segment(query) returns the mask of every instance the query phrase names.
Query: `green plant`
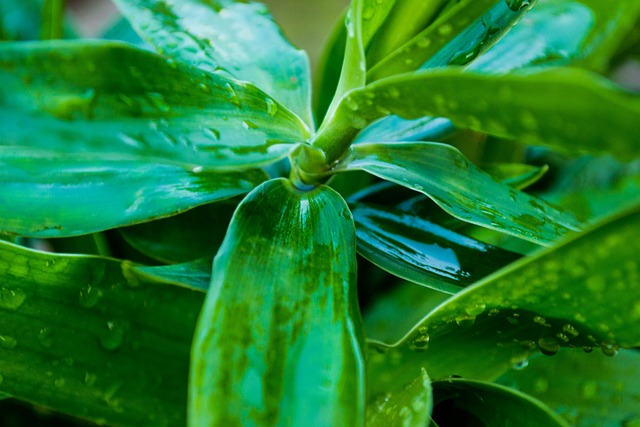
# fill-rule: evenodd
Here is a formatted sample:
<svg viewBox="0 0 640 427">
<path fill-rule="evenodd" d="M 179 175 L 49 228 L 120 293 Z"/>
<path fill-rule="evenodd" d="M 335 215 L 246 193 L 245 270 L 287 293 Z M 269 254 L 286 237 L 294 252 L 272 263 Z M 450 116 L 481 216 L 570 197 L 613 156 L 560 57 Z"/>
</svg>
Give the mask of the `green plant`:
<svg viewBox="0 0 640 427">
<path fill-rule="evenodd" d="M 354 0 L 332 36 L 316 87 L 316 109 L 312 111 L 308 57 L 285 40 L 261 4 L 227 0 L 116 0 L 122 12 L 159 55 L 121 42 L 80 40 L 0 43 L 0 178 L 0 227 L 7 241 L 0 243 L 0 392 L 101 424 L 124 426 L 358 426 L 486 425 L 490 426 L 635 425 L 640 421 L 638 364 L 640 289 L 638 254 L 640 248 L 639 97 L 608 79 L 617 64 L 638 56 L 640 2 L 593 0 L 431 0 Z M 45 2 L 45 37 L 62 35 L 60 2 Z M 5 2 L 2 7 L 22 8 L 30 2 Z M 356 258 L 356 250 L 383 271 Z M 59 253 L 31 250 L 42 245 Z M 364 322 L 355 289 L 359 286 Z"/>
</svg>

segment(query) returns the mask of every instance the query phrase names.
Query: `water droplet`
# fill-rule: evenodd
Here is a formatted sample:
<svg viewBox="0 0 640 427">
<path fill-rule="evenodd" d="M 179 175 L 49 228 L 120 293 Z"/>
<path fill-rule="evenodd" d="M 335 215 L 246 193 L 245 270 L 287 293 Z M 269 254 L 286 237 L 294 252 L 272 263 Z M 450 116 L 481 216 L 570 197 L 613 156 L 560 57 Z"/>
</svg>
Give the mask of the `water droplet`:
<svg viewBox="0 0 640 427">
<path fill-rule="evenodd" d="M 513 11 L 519 11 L 524 8 L 528 6 L 531 4 L 530 0 L 506 0 L 506 3 L 509 8 Z"/>
<path fill-rule="evenodd" d="M 620 346 L 617 345 L 613 343 L 607 342 L 603 342 L 601 345 L 601 350 L 604 355 L 610 357 L 616 356 L 619 352 Z"/>
<path fill-rule="evenodd" d="M 106 330 L 100 335 L 99 340 L 100 344 L 102 348 L 108 351 L 114 351 L 120 347 L 123 343 L 126 330 L 124 323 L 119 321 L 108 321 L 106 325 Z"/>
<path fill-rule="evenodd" d="M 588 346 L 584 346 L 586 347 L 583 347 L 583 351 L 586 353 L 592 353 L 593 349 L 593 347 Z"/>
<path fill-rule="evenodd" d="M 122 400 L 116 397 L 117 394 L 121 387 L 120 383 L 112 386 L 106 391 L 104 396 L 104 400 L 107 404 L 114 412 L 119 413 L 123 413 L 124 409 L 122 405 Z"/>
<path fill-rule="evenodd" d="M 486 305 L 482 303 L 478 303 L 473 305 L 472 305 L 465 308 L 466 313 L 471 316 L 477 316 L 481 314 L 485 311 L 486 307 Z"/>
<path fill-rule="evenodd" d="M 422 335 L 424 335 L 428 333 L 428 327 L 426 326 L 421 326 L 418 328 L 418 332 Z"/>
<path fill-rule="evenodd" d="M 563 327 L 563 331 L 568 334 L 574 337 L 576 337 L 579 335 L 579 331 L 576 328 L 569 324 L 565 324 Z"/>
<path fill-rule="evenodd" d="M 0 335 L 0 348 L 7 349 L 12 349 L 16 347 L 17 345 L 17 340 L 13 337 Z"/>
<path fill-rule="evenodd" d="M 204 170 L 203 166 L 196 166 L 192 168 L 192 173 L 196 174 L 200 173 Z"/>
<path fill-rule="evenodd" d="M 475 323 L 476 317 L 465 313 L 465 314 L 460 315 L 455 318 L 455 321 L 459 326 L 464 327 L 469 327 L 473 325 Z"/>
<path fill-rule="evenodd" d="M 203 83 L 199 83 L 199 85 L 198 86 L 203 93 L 210 94 L 212 91 L 210 87 L 207 84 Z"/>
<path fill-rule="evenodd" d="M 54 342 L 53 337 L 53 332 L 49 327 L 45 327 L 40 330 L 37 337 L 41 345 L 46 348 L 50 348 L 52 347 Z"/>
<path fill-rule="evenodd" d="M 258 127 L 255 123 L 249 120 L 244 120 L 242 123 L 244 128 L 248 130 L 249 129 L 257 129 Z"/>
<path fill-rule="evenodd" d="M 390 87 L 388 90 L 388 94 L 390 98 L 394 99 L 398 99 L 400 96 L 401 95 L 399 90 L 395 87 Z"/>
<path fill-rule="evenodd" d="M 554 338 L 550 337 L 543 337 L 538 340 L 538 346 L 543 355 L 552 356 L 558 353 L 560 349 L 560 345 Z"/>
<path fill-rule="evenodd" d="M 157 110 L 163 113 L 168 113 L 171 109 L 170 105 L 166 102 L 163 95 L 159 93 L 155 92 L 149 92 L 146 94 L 146 98 L 150 105 Z"/>
<path fill-rule="evenodd" d="M 529 361 L 528 359 L 524 359 L 513 364 L 512 369 L 517 370 L 522 370 L 528 366 L 529 365 Z"/>
<path fill-rule="evenodd" d="M 557 333 L 556 336 L 559 340 L 565 343 L 568 343 L 570 340 L 568 336 L 566 334 L 562 333 Z"/>
<path fill-rule="evenodd" d="M 359 104 L 352 96 L 348 96 L 345 100 L 345 102 L 348 108 L 352 111 L 357 111 L 359 108 Z"/>
<path fill-rule="evenodd" d="M 425 49 L 429 47 L 430 46 L 432 42 L 430 38 L 426 37 L 421 37 L 423 38 L 418 39 L 416 43 L 418 47 Z"/>
<path fill-rule="evenodd" d="M 171 69 L 176 69 L 178 66 L 176 61 L 172 59 L 168 59 L 167 58 L 166 63 Z"/>
<path fill-rule="evenodd" d="M 450 24 L 444 24 L 439 27 L 437 31 L 441 36 L 445 36 L 449 34 L 453 31 L 453 26 Z"/>
<path fill-rule="evenodd" d="M 90 284 L 86 285 L 80 292 L 79 298 L 79 302 L 82 307 L 89 308 L 95 306 L 98 302 L 102 295 L 102 291 L 94 287 Z"/>
<path fill-rule="evenodd" d="M 534 316 L 533 321 L 538 324 L 543 326 L 547 326 L 546 319 L 540 316 Z"/>
<path fill-rule="evenodd" d="M 519 342 L 520 346 L 524 349 L 530 351 L 534 350 L 537 346 L 535 342 L 530 340 L 524 340 Z"/>
<path fill-rule="evenodd" d="M 0 308 L 14 311 L 18 309 L 24 302 L 26 298 L 26 294 L 22 290 L 18 289 L 10 289 L 3 287 L 0 290 Z"/>
<path fill-rule="evenodd" d="M 371 7 L 366 7 L 362 13 L 362 18 L 366 20 L 367 20 L 371 19 L 374 15 L 374 9 Z"/>
<path fill-rule="evenodd" d="M 270 98 L 266 98 L 265 100 L 268 116 L 275 116 L 278 110 L 278 105 Z"/>
<path fill-rule="evenodd" d="M 416 349 L 423 350 L 427 350 L 430 339 L 430 336 L 427 334 L 421 334 L 415 339 L 414 339 L 413 343 L 412 343 L 415 348 Z"/>
<path fill-rule="evenodd" d="M 87 372 L 86 371 L 84 381 L 85 385 L 89 386 L 90 387 L 94 385 L 97 379 L 97 376 L 94 374 Z"/>
<path fill-rule="evenodd" d="M 209 137 L 214 140 L 219 141 L 220 139 L 220 133 L 217 129 L 211 128 L 204 128 L 204 133 Z"/>
<path fill-rule="evenodd" d="M 225 87 L 227 91 L 227 95 L 229 102 L 237 107 L 241 107 L 241 102 L 239 97 L 235 89 L 230 83 L 225 83 Z"/>
<path fill-rule="evenodd" d="M 582 390 L 582 397 L 585 399 L 591 399 L 596 397 L 597 395 L 598 389 L 598 385 L 596 382 L 592 381 L 588 381 L 583 385 Z"/>
<path fill-rule="evenodd" d="M 586 281 L 586 285 L 588 289 L 594 292 L 600 292 L 604 291 L 606 287 L 606 283 L 603 277 L 599 276 L 590 276 Z"/>
<path fill-rule="evenodd" d="M 66 383 L 64 379 L 63 378 L 59 378 L 54 381 L 54 385 L 58 388 L 60 388 L 64 387 L 65 383 Z"/>
</svg>

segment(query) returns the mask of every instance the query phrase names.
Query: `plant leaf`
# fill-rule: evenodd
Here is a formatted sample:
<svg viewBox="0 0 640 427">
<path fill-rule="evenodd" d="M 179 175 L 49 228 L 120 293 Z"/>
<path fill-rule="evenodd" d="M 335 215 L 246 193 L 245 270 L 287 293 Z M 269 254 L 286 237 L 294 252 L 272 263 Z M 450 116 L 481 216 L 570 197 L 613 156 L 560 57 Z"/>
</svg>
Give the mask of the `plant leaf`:
<svg viewBox="0 0 640 427">
<path fill-rule="evenodd" d="M 317 122 L 322 122 L 331 104 L 338 85 L 343 65 L 346 48 L 347 38 L 347 30 L 345 24 L 345 20 L 347 11 L 341 14 L 328 37 L 328 39 L 318 61 L 319 65 L 314 87 L 314 98 L 315 114 Z"/>
<path fill-rule="evenodd" d="M 9 152 L 10 146 L 0 150 L 0 176 L 3 183 L 0 187 L 0 229 L 6 233 L 35 237 L 60 237 L 78 235 L 140 222 L 176 213 L 206 203 L 246 193 L 267 178 L 263 171 L 257 170 L 232 173 L 198 172 L 170 163 L 151 163 L 150 159 L 100 155 L 99 160 L 93 155 L 76 154 L 70 158 L 68 154 L 49 151 L 22 149 L 17 153 Z"/>
<path fill-rule="evenodd" d="M 134 282 L 138 281 L 142 282 L 157 283 L 168 285 L 182 286 L 197 291 L 208 291 L 211 280 L 212 257 L 204 257 L 199 259 L 185 263 L 161 266 L 147 266 L 137 265 L 130 263 L 123 263 L 123 273 L 130 281 Z"/>
<path fill-rule="evenodd" d="M 300 120 L 277 105 L 272 99 L 253 86 L 167 61 L 160 56 L 117 42 L 91 41 L 56 41 L 48 43 L 5 44 L 0 46 L 0 75 L 3 80 L 1 110 L 7 121 L 2 130 L 2 145 L 38 147 L 70 152 L 100 152 L 152 156 L 206 168 L 227 169 L 245 169 L 275 161 L 287 155 L 293 145 L 306 139 L 308 134 Z M 51 136 L 42 138 L 43 132 Z"/>
<path fill-rule="evenodd" d="M 4 83 L 0 91 L 0 108 L 3 118 L 0 140 L 2 171 L 0 230 L 31 236 L 67 236 L 135 223 L 176 213 L 200 204 L 244 193 L 265 179 L 265 173 L 251 168 L 283 158 L 305 135 L 304 125 L 284 109 L 270 110 L 264 94 L 254 87 L 185 67 L 173 66 L 159 56 L 120 44 L 107 42 L 54 42 L 49 44 L 33 43 L 0 45 L 0 74 Z M 251 170 L 221 173 L 229 168 Z"/>
<path fill-rule="evenodd" d="M 256 189 L 239 205 L 224 242 L 214 261 L 212 289 L 209 293 L 197 327 L 192 353 L 189 413 L 189 426 L 212 426 L 304 425 L 311 418 L 316 426 L 362 425 L 364 416 L 364 366 L 359 342 L 362 334 L 360 317 L 355 298 L 355 235 L 353 223 L 346 204 L 338 194 L 323 186 L 309 192 L 300 192 L 283 178 L 267 182 Z"/>
<path fill-rule="evenodd" d="M 78 417 L 105 424 L 135 427 L 146 425 L 177 427 L 185 425 L 186 390 L 190 341 L 203 298 L 201 293 L 170 286 L 141 286 L 138 282 L 129 283 L 122 273 L 122 264 L 118 261 L 99 257 L 58 255 L 33 251 L 0 241 L 0 348 L 3 381 L 0 385 L 0 392 Z"/>
<path fill-rule="evenodd" d="M 636 118 L 640 113 L 640 97 L 624 91 L 607 80 L 582 70 L 561 68 L 500 76 L 481 75 L 458 69 L 424 71 L 385 79 L 350 93 L 342 104 L 339 113 L 350 115 L 354 135 L 362 124 L 388 114 L 395 114 L 410 119 L 428 115 L 448 117 L 457 125 L 501 137 L 519 139 L 529 144 L 546 145 L 566 150 L 588 150 L 598 152 L 609 151 L 623 157 L 637 156 L 640 152 L 635 136 L 640 130 Z"/>
<path fill-rule="evenodd" d="M 314 126 L 311 111 L 311 84 L 309 60 L 305 52 L 294 47 L 286 40 L 262 3 L 226 0 L 115 0 L 116 4 L 144 39 L 165 55 L 207 71 L 220 73 L 253 83 L 303 119 L 309 127 Z"/>
<path fill-rule="evenodd" d="M 350 154 L 343 163 L 343 168 L 365 170 L 379 177 L 416 190 L 428 196 L 449 213 L 462 220 L 510 234 L 536 243 L 547 244 L 557 239 L 569 231 L 578 229 L 578 224 L 573 215 L 558 210 L 545 202 L 496 181 L 469 162 L 457 149 L 445 144 L 415 142 L 417 143 L 359 144 L 352 146 Z"/>
<path fill-rule="evenodd" d="M 359 133 L 353 143 L 366 142 L 395 141 L 399 142 L 412 141 L 438 141 L 454 132 L 455 128 L 449 119 L 444 118 L 424 117 L 413 120 L 404 120 L 397 116 L 392 115 L 375 122 L 368 126 Z"/>
<path fill-rule="evenodd" d="M 223 240 L 229 223 L 236 206 L 236 203 L 227 203 L 223 202 L 204 205 L 178 215 L 159 220 L 123 228 L 118 230 L 129 244 L 140 252 L 154 259 L 168 263 L 182 263 L 206 256 L 212 259 Z"/>
<path fill-rule="evenodd" d="M 367 259 L 381 268 L 399 277 L 439 291 L 453 294 L 485 276 L 519 258 L 518 255 L 491 246 L 446 229 L 430 221 L 389 208 L 358 203 L 352 206 L 358 241 L 358 252 Z"/>
<path fill-rule="evenodd" d="M 548 166 L 539 167 L 521 163 L 492 163 L 483 165 L 482 169 L 494 179 L 514 188 L 521 189 L 528 187 L 541 179 L 549 170 Z"/>
<path fill-rule="evenodd" d="M 604 223 L 559 245 L 517 262 L 461 292 L 430 313 L 394 346 L 370 344 L 369 366 L 382 379 L 374 387 L 383 391 L 386 386 L 385 381 L 406 381 L 410 379 L 402 371 L 411 366 L 428 368 L 431 378 L 439 379 L 454 375 L 483 380 L 493 380 L 514 365 L 521 366 L 535 349 L 552 356 L 563 347 L 583 347 L 588 351 L 600 347 L 605 355 L 614 356 L 619 347 L 634 347 L 640 345 L 640 330 L 628 327 L 640 318 L 637 302 L 640 286 L 637 254 L 640 242 L 627 238 L 639 232 L 640 207 Z"/>
<path fill-rule="evenodd" d="M 526 7 L 511 9 L 505 1 L 485 0 L 463 0 L 438 17 L 435 22 L 419 33 L 380 62 L 367 73 L 367 80 L 371 82 L 387 77 L 412 71 L 421 68 L 443 67 L 450 64 L 457 65 L 466 64 L 493 45 L 498 40 L 536 3 L 529 1 Z"/>
<path fill-rule="evenodd" d="M 366 427 L 386 427 L 391 426 L 414 427 L 422 427 L 426 426 L 430 418 L 432 407 L 432 396 L 431 383 L 426 371 L 422 369 L 419 375 L 411 382 L 399 388 L 393 392 L 388 392 L 367 404 L 366 422 Z"/>
<path fill-rule="evenodd" d="M 452 419 L 460 423 L 467 419 L 464 415 L 468 414 L 470 425 L 502 426 L 515 425 L 523 427 L 555 426 L 569 427 L 568 423 L 561 418 L 540 401 L 518 391 L 500 385 L 484 382 L 456 378 L 433 383 L 435 408 L 433 418 L 440 426 L 457 425 Z"/>
<path fill-rule="evenodd" d="M 541 356 L 532 357 L 525 369 L 511 370 L 499 379 L 500 383 L 520 390 L 546 403 L 573 424 L 578 424 L 582 427 L 617 427 L 640 419 L 640 408 L 637 403 L 640 398 L 640 353 L 636 350 L 621 350 L 615 358 L 575 351 L 563 351 L 553 358 Z"/>
</svg>

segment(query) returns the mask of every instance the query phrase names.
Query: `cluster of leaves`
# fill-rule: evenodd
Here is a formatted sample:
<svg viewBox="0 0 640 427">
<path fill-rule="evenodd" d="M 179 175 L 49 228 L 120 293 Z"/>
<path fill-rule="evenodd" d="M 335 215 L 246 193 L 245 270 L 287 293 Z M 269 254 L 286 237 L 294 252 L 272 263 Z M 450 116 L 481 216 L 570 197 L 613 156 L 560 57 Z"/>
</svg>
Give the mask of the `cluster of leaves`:
<svg viewBox="0 0 640 427">
<path fill-rule="evenodd" d="M 640 144 L 640 97 L 609 79 L 618 65 L 639 56 L 640 1 L 593 0 L 354 0 L 330 38 L 313 99 L 307 54 L 289 44 L 262 4 L 228 0 L 115 0 L 120 10 L 143 39 L 0 42 L 0 231 L 0 393 L 102 424 L 125 426 L 260 426 L 293 425 L 449 426 L 453 425 L 592 426 L 636 425 L 639 421 L 640 271 Z M 0 6 L 0 36 L 6 40 L 73 37 L 61 23 L 64 1 L 4 1 Z M 42 25 L 23 16 L 42 11 Z"/>
</svg>

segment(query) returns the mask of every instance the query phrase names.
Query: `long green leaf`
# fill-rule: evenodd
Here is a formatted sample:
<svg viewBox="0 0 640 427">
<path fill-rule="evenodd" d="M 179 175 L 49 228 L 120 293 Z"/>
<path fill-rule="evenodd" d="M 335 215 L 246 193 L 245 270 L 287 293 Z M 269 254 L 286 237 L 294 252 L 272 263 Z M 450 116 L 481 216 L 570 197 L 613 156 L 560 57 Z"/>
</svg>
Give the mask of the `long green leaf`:
<svg viewBox="0 0 640 427">
<path fill-rule="evenodd" d="M 469 423 L 464 425 L 508 426 L 531 427 L 569 427 L 568 423 L 561 418 L 540 401 L 515 390 L 495 384 L 484 382 L 461 379 L 451 379 L 433 383 L 435 408 L 433 418 L 441 426 L 453 425 L 452 419 L 463 424 L 466 415 Z"/>
<path fill-rule="evenodd" d="M 355 297 L 355 232 L 349 209 L 339 195 L 325 186 L 309 192 L 300 192 L 283 178 L 265 183 L 256 189 L 239 205 L 224 242 L 214 261 L 212 285 L 198 324 L 193 346 L 190 384 L 189 425 L 193 427 L 303 425 L 312 420 L 315 426 L 362 425 L 364 416 L 364 378 L 362 353 L 360 348 L 361 324 Z"/>
<path fill-rule="evenodd" d="M 165 55 L 208 71 L 222 73 L 253 83 L 302 118 L 309 127 L 314 126 L 311 111 L 311 87 L 309 61 L 305 52 L 294 47 L 286 40 L 262 3 L 226 0 L 115 0 L 116 4 L 143 37 Z"/>
<path fill-rule="evenodd" d="M 208 291 L 211 280 L 211 273 L 212 257 L 205 257 L 185 263 L 160 266 L 149 266 L 137 265 L 130 263 L 123 264 L 123 272 L 130 281 L 137 281 L 145 283 L 158 283 L 185 287 L 197 291 Z"/>
<path fill-rule="evenodd" d="M 253 86 L 168 61 L 160 56 L 116 42 L 88 41 L 67 42 L 58 41 L 47 43 L 16 43 L 0 45 L 0 75 L 2 81 L 0 109 L 6 121 L 1 134 L 1 145 L 45 148 L 72 153 L 81 152 L 130 154 L 165 159 L 204 168 L 249 168 L 253 165 L 265 164 L 286 156 L 292 145 L 305 140 L 309 136 L 299 119 L 277 105 L 275 101 Z"/>
<path fill-rule="evenodd" d="M 443 14 L 433 23 L 371 69 L 367 74 L 368 82 L 422 68 L 440 67 L 450 64 L 461 65 L 467 63 L 489 48 L 498 40 L 532 7 L 535 2 L 527 2 L 527 7 L 517 8 L 513 10 L 503 1 L 497 2 L 493 0 L 465 0 L 460 2 Z"/>
<path fill-rule="evenodd" d="M 392 209 L 358 203 L 352 207 L 358 241 L 358 252 L 373 263 L 399 277 L 447 293 L 454 293 L 494 271 L 519 258 L 518 255 L 496 248 L 446 229 L 427 220 Z"/>
<path fill-rule="evenodd" d="M 449 145 L 433 143 L 392 143 L 387 144 L 358 144 L 353 146 L 349 155 L 343 162 L 344 168 L 365 170 L 379 177 L 416 190 L 432 198 L 438 205 L 451 214 L 462 220 L 500 231 L 538 243 L 548 244 L 570 231 L 578 229 L 578 224 L 573 215 L 559 210 L 541 200 L 509 187 L 494 180 L 471 163 L 457 150 Z"/>
<path fill-rule="evenodd" d="M 2 170 L 0 229 L 22 235 L 61 236 L 85 233 L 107 228 L 131 224 L 179 212 L 203 203 L 245 193 L 266 178 L 262 171 L 221 172 L 230 168 L 249 169 L 285 157 L 297 141 L 305 140 L 306 131 L 297 118 L 283 109 L 255 87 L 168 62 L 162 57 L 117 43 L 103 42 L 57 42 L 49 44 L 28 43 L 0 45 L 0 74 L 4 83 L 0 90 L 0 110 L 4 124 L 0 132 L 0 159 Z"/>
<path fill-rule="evenodd" d="M 425 71 L 384 79 L 349 94 L 340 107 L 339 112 L 350 116 L 353 135 L 365 123 L 389 114 L 396 114 L 405 118 L 415 118 L 428 115 L 447 117 L 460 126 L 502 137 L 520 139 L 526 143 L 551 146 L 566 150 L 589 150 L 597 152 L 609 151 L 623 157 L 638 156 L 640 147 L 635 136 L 640 130 L 637 118 L 640 113 L 640 97 L 624 91 L 605 79 L 583 71 L 571 69 L 556 69 L 498 76 L 483 75 L 456 69 L 443 70 Z"/>
<path fill-rule="evenodd" d="M 410 379 L 402 372 L 407 366 L 425 367 L 434 379 L 455 375 L 482 380 L 493 380 L 514 365 L 521 366 L 532 352 L 538 349 L 546 355 L 553 355 L 566 346 L 583 348 L 587 351 L 598 348 L 609 357 L 615 355 L 619 347 L 632 347 L 640 345 L 640 329 L 631 327 L 640 317 L 637 301 L 640 293 L 640 279 L 637 254 L 640 249 L 640 241 L 628 237 L 639 235 L 640 209 L 634 209 L 560 245 L 513 264 L 463 291 L 430 313 L 394 346 L 372 345 L 380 354 L 371 353 L 370 368 L 376 370 L 381 381 L 375 387 L 384 392 L 385 381 L 400 382 Z"/>
<path fill-rule="evenodd" d="M 563 351 L 553 358 L 541 356 L 532 357 L 526 367 L 508 372 L 498 380 L 502 384 L 516 388 L 541 400 L 554 409 L 573 424 L 583 427 L 617 427 L 640 419 L 640 354 L 637 350 L 622 350 L 614 359 L 603 355 L 572 351 Z"/>
<path fill-rule="evenodd" d="M 404 385 L 393 392 L 389 391 L 383 395 L 377 397 L 367 405 L 366 422 L 366 427 L 387 427 L 391 426 L 414 427 L 426 427 L 429 420 L 432 408 L 432 394 L 431 383 L 426 371 L 423 368 L 418 376 L 411 382 Z"/>
<path fill-rule="evenodd" d="M 202 294 L 176 287 L 159 285 L 145 286 L 137 282 L 129 282 L 122 272 L 122 262 L 98 257 L 54 255 L 33 251 L 0 241 L 0 369 L 3 379 L 0 385 L 0 392 L 75 416 L 105 424 L 131 427 L 148 426 L 180 427 L 185 425 L 186 390 L 190 340 L 195 326 L 197 313 L 202 303 Z"/>
<path fill-rule="evenodd" d="M 229 223 L 237 203 L 227 203 L 223 202 L 204 205 L 181 214 L 164 219 L 119 229 L 120 233 L 129 244 L 140 252 L 151 258 L 168 263 L 182 263 L 206 256 L 212 259 L 224 238 Z"/>
</svg>

